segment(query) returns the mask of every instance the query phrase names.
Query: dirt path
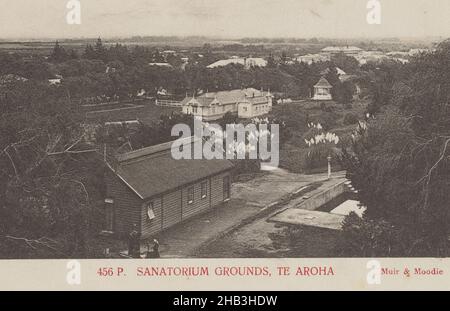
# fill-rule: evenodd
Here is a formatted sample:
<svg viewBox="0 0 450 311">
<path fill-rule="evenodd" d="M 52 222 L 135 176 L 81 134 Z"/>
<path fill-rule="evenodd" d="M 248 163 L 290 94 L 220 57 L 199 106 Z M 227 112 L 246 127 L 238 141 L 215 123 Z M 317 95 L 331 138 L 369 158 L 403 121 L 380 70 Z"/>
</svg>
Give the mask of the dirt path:
<svg viewBox="0 0 450 311">
<path fill-rule="evenodd" d="M 339 253 L 335 250 L 341 235 L 333 230 L 302 226 L 302 227 L 268 221 L 272 216 L 286 210 L 294 209 L 299 206 L 309 198 L 317 194 L 335 184 L 341 183 L 344 179 L 343 173 L 335 175 L 331 180 L 323 180 L 309 185 L 317 185 L 309 189 L 305 189 L 296 194 L 292 193 L 290 198 L 286 202 L 282 202 L 268 213 L 261 213 L 238 226 L 219 236 L 215 239 L 203 244 L 195 253 L 195 257 L 208 258 L 261 258 L 314 257 L 338 257 Z"/>
<path fill-rule="evenodd" d="M 162 233 L 157 237 L 161 244 L 160 252 L 163 258 L 182 258 L 198 256 L 198 251 L 202 246 L 214 243 L 223 236 L 246 225 L 252 223 L 262 217 L 266 217 L 275 210 L 281 209 L 287 205 L 286 200 L 293 196 L 303 195 L 307 185 L 326 183 L 327 178 L 326 174 L 310 175 L 293 174 L 283 170 L 275 170 L 257 177 L 247 182 L 239 182 L 232 185 L 232 200 L 213 210 L 204 214 L 197 216 Z"/>
</svg>

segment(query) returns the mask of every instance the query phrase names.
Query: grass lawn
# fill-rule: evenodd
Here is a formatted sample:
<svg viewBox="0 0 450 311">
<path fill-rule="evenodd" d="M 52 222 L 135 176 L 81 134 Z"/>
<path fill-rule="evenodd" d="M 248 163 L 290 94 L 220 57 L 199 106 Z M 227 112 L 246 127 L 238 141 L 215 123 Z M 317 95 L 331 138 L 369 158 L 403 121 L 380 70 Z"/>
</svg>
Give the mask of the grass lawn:
<svg viewBox="0 0 450 311">
<path fill-rule="evenodd" d="M 151 124 L 160 120 L 160 116 L 165 114 L 168 115 L 176 111 L 181 111 L 181 108 L 159 107 L 153 101 L 147 100 L 149 101 L 140 101 L 133 104 L 131 103 L 122 103 L 107 105 L 108 106 L 91 107 L 86 113 L 86 117 L 89 121 L 102 123 L 107 122 L 115 122 L 135 120 L 139 120 L 146 124 Z"/>
</svg>

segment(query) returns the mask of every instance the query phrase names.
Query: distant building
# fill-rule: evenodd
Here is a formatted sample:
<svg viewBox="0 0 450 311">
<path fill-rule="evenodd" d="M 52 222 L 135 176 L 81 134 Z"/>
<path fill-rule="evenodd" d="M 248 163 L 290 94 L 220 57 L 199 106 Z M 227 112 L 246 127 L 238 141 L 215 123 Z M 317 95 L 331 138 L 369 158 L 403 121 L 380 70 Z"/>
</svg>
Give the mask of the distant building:
<svg viewBox="0 0 450 311">
<path fill-rule="evenodd" d="M 121 236 L 129 235 L 136 224 L 138 233 L 141 239 L 146 239 L 185 220 L 210 210 L 231 198 L 231 172 L 234 164 L 227 160 L 175 160 L 171 155 L 172 146 L 171 142 L 119 155 L 115 158 L 115 163 L 108 164 L 109 168 L 105 176 L 106 185 L 105 212 L 106 218 L 104 232 Z M 180 148 L 194 148 L 195 139 L 189 138 L 183 141 Z"/>
<path fill-rule="evenodd" d="M 141 90 L 137 92 L 137 97 L 144 97 L 146 94 L 146 90 L 145 89 L 141 89 Z"/>
<path fill-rule="evenodd" d="M 308 55 L 304 55 L 297 57 L 297 61 L 301 63 L 304 63 L 310 65 L 313 63 L 325 62 L 330 60 L 330 58 L 331 57 L 320 54 L 306 54 Z"/>
<path fill-rule="evenodd" d="M 393 51 L 391 52 L 386 53 L 387 56 L 394 57 L 404 57 L 402 58 L 407 57 L 411 55 L 407 52 L 399 51 Z"/>
<path fill-rule="evenodd" d="M 152 66 L 165 67 L 169 68 L 173 68 L 173 66 L 171 64 L 167 63 L 158 63 L 154 62 L 156 63 L 150 63 L 147 65 Z"/>
<path fill-rule="evenodd" d="M 232 64 L 239 64 L 243 66 L 247 69 L 254 67 L 266 67 L 268 63 L 265 59 L 261 58 L 243 58 L 233 57 L 233 58 L 222 60 L 220 60 L 206 67 L 210 69 L 214 68 L 223 67 Z"/>
<path fill-rule="evenodd" d="M 269 113 L 272 109 L 272 103 L 273 97 L 270 92 L 259 91 L 253 88 L 242 89 L 235 90 L 206 93 L 197 97 L 187 97 L 181 102 L 183 113 L 201 117 L 206 121 L 213 120 L 217 120 L 221 118 L 228 112 L 235 114 L 240 118 L 251 118 L 263 115 Z"/>
<path fill-rule="evenodd" d="M 330 57 L 339 54 L 343 54 L 349 56 L 355 57 L 359 55 L 359 54 L 364 51 L 360 48 L 353 46 L 334 46 L 330 47 L 327 47 L 321 50 L 321 54 L 326 55 Z"/>
<path fill-rule="evenodd" d="M 350 75 L 345 72 L 345 71 L 338 67 L 336 67 L 336 73 L 340 81 L 343 82 L 347 81 L 353 77 L 355 76 L 351 75 Z M 320 73 L 323 77 L 324 76 L 328 75 L 331 71 L 331 69 L 329 68 L 327 68 Z"/>
<path fill-rule="evenodd" d="M 114 67 L 107 66 L 106 70 L 104 71 L 107 73 L 113 73 L 117 71 L 118 70 Z"/>
<path fill-rule="evenodd" d="M 394 60 L 403 63 L 401 64 L 406 64 L 410 62 L 409 60 L 404 58 L 394 57 L 395 58 L 391 58 Z"/>
<path fill-rule="evenodd" d="M 171 97 L 172 95 L 169 91 L 163 88 L 159 88 L 157 91 L 157 96 L 159 97 L 163 97 L 163 98 L 167 97 Z"/>
<path fill-rule="evenodd" d="M 286 98 L 288 99 L 279 99 L 277 100 L 277 104 L 289 104 L 293 103 L 293 100 L 290 98 Z"/>
<path fill-rule="evenodd" d="M 348 74 L 345 71 L 338 67 L 335 67 L 337 75 L 340 76 Z M 322 74 L 323 76 L 328 74 L 332 71 L 331 70 L 329 67 L 327 68 L 321 72 L 321 76 Z"/>
<path fill-rule="evenodd" d="M 323 101 L 332 100 L 332 93 L 331 95 L 332 86 L 323 76 L 314 87 L 314 93 L 313 100 Z"/>
<path fill-rule="evenodd" d="M 29 80 L 21 76 L 13 74 L 7 74 L 5 75 L 0 76 L 0 84 L 8 84 L 18 82 L 26 82 Z"/>
<path fill-rule="evenodd" d="M 58 78 L 56 79 L 48 79 L 49 84 L 52 85 L 60 85 L 62 81 L 62 79 Z"/>
<path fill-rule="evenodd" d="M 380 51 L 364 51 L 355 57 L 358 61 L 361 66 L 366 64 L 369 63 L 378 63 L 390 58 L 386 55 L 386 54 Z"/>
<path fill-rule="evenodd" d="M 410 51 L 408 53 L 409 56 L 414 56 L 419 55 L 423 53 L 428 53 L 432 51 L 429 49 L 424 49 L 416 48 L 414 49 L 410 49 Z"/>
<path fill-rule="evenodd" d="M 177 52 L 173 50 L 164 50 L 166 51 L 162 51 L 162 53 L 164 56 L 175 55 L 177 54 Z"/>
</svg>

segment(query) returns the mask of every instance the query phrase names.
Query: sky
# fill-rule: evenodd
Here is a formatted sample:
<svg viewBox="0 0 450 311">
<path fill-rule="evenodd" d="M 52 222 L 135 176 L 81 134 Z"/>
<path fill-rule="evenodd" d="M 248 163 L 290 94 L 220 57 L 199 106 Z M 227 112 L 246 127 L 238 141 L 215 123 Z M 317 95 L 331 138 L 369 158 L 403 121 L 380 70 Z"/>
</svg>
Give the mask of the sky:
<svg viewBox="0 0 450 311">
<path fill-rule="evenodd" d="M 369 10 L 366 7 L 368 0 L 81 0 L 81 25 L 67 25 L 66 18 L 68 0 L 0 0 L 0 39 L 19 38 L 69 38 L 98 37 L 163 36 L 167 35 L 184 36 L 210 36 L 228 38 L 257 37 L 291 37 L 306 38 L 315 37 L 338 38 L 365 37 L 418 37 L 433 36 L 450 37 L 450 0 L 380 0 L 382 17 L 381 25 L 369 25 L 365 19 Z"/>
</svg>

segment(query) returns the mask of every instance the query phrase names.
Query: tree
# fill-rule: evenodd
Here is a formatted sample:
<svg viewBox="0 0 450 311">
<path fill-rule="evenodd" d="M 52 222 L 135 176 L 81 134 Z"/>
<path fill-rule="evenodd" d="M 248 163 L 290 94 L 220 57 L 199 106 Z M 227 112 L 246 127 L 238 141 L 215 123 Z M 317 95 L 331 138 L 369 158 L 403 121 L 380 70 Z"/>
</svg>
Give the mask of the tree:
<svg viewBox="0 0 450 311">
<path fill-rule="evenodd" d="M 354 74 L 358 72 L 359 70 L 359 63 L 354 57 L 348 56 L 343 53 L 339 53 L 339 54 L 333 56 L 331 60 L 333 64 L 337 67 L 338 67 L 344 71 L 348 74 Z"/>
<path fill-rule="evenodd" d="M 69 57 L 67 53 L 64 48 L 65 47 L 60 46 L 58 41 L 56 41 L 56 42 L 51 55 L 50 56 L 50 60 L 54 62 L 58 63 L 66 61 Z"/>
<path fill-rule="evenodd" d="M 76 50 L 72 49 L 71 49 L 69 53 L 69 59 L 74 60 L 79 59 L 79 56 Z"/>
<path fill-rule="evenodd" d="M 103 61 L 106 62 L 108 61 L 108 52 L 106 48 L 104 46 L 101 38 L 98 38 L 94 49 L 95 51 L 95 58 Z"/>
<path fill-rule="evenodd" d="M 450 230 L 450 216 L 449 212 L 450 190 L 450 96 L 450 48 L 444 44 L 439 47 L 436 52 L 420 56 L 404 67 L 397 74 L 392 76 L 392 82 L 401 82 L 409 87 L 408 92 L 399 92 L 400 96 L 394 101 L 392 95 L 381 107 L 381 112 L 366 125 L 360 124 L 359 129 L 355 132 L 352 147 L 344 152 L 344 159 L 352 184 L 359 192 L 360 200 L 368 208 L 363 221 L 377 225 L 365 227 L 383 231 L 388 229 L 394 231 L 397 238 L 374 253 L 375 256 L 391 255 L 400 256 L 448 256 L 448 238 Z M 346 230 L 358 230 L 363 227 L 351 220 Z M 384 88 L 385 79 L 380 79 L 373 89 L 378 90 Z"/>
<path fill-rule="evenodd" d="M 83 55 L 83 58 L 88 59 L 96 59 L 97 56 L 95 51 L 91 44 L 87 44 Z"/>
<path fill-rule="evenodd" d="M 276 68 L 277 65 L 274 58 L 273 54 L 270 54 L 268 60 L 267 67 L 270 68 Z"/>
<path fill-rule="evenodd" d="M 99 185 L 95 173 L 101 165 L 97 162 L 95 146 L 90 146 L 84 139 L 84 129 L 80 126 L 81 116 L 68 98 L 63 88 L 53 88 L 44 83 L 31 80 L 24 85 L 9 86 L 9 90 L 0 89 L 0 105 L 3 118 L 0 127 L 0 258 L 64 258 L 88 256 L 87 233 L 92 229 L 90 221 L 94 208 L 93 202 L 102 196 L 96 189 Z M 8 96 L 2 96 L 8 90 Z"/>
<path fill-rule="evenodd" d="M 341 95 L 339 99 L 339 103 L 345 106 L 351 104 L 351 103 L 353 100 L 353 95 L 355 92 L 355 87 L 352 82 L 348 81 L 342 82 Z"/>
</svg>

